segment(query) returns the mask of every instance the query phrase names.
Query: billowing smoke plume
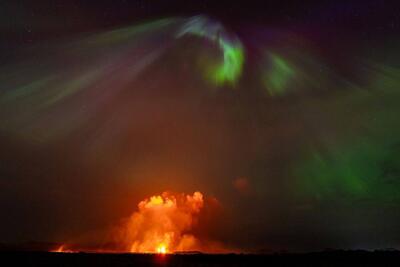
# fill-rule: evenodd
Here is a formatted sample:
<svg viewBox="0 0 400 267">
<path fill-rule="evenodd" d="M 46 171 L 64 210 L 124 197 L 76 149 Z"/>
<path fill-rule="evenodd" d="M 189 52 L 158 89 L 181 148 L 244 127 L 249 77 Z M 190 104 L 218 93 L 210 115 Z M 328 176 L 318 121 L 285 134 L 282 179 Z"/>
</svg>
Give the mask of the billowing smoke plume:
<svg viewBox="0 0 400 267">
<path fill-rule="evenodd" d="M 127 250 L 132 252 L 149 253 L 166 253 L 170 252 L 199 250 L 200 245 L 199 241 L 191 232 L 204 205 L 203 196 L 200 192 L 196 192 L 192 195 L 187 195 L 181 194 L 175 195 L 165 192 L 160 195 L 151 197 L 142 201 L 138 205 L 138 211 L 134 212 L 128 221 L 124 226 L 122 238 Z"/>
</svg>

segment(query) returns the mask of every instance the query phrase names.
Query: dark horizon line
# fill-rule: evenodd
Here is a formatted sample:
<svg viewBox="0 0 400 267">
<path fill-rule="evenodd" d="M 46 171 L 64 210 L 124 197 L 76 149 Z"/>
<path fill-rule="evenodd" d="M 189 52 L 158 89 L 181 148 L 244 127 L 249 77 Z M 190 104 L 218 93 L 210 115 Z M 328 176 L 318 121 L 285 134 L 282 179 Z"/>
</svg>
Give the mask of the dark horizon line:
<svg viewBox="0 0 400 267">
<path fill-rule="evenodd" d="M 391 253 L 400 254 L 400 250 L 394 248 L 378 249 L 334 249 L 328 248 L 319 250 L 301 251 L 303 252 L 281 249 L 283 250 L 269 251 L 257 251 L 251 252 L 247 251 L 237 252 L 218 252 L 214 253 L 210 252 L 194 251 L 177 251 L 165 254 L 153 252 L 146 253 L 144 252 L 136 252 L 104 250 L 84 250 L 58 251 L 47 250 L 43 249 L 15 248 L 2 248 L 3 244 L 0 244 L 0 253 L 21 253 L 66 254 L 87 254 L 110 255 L 137 255 L 160 256 L 197 256 L 195 255 L 204 256 L 222 256 L 227 255 L 246 256 L 269 256 L 292 255 L 302 255 L 325 254 L 345 253 L 348 254 L 366 253 L 370 254 L 377 253 Z"/>
</svg>

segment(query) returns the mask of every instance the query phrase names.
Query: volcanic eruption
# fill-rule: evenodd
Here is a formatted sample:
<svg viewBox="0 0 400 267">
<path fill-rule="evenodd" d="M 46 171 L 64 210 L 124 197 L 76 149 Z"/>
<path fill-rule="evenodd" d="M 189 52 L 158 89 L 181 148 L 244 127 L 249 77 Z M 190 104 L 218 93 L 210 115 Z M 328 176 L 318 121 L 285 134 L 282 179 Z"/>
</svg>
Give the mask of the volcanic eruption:
<svg viewBox="0 0 400 267">
<path fill-rule="evenodd" d="M 189 251 L 200 250 L 200 242 L 191 232 L 196 223 L 201 210 L 204 204 L 203 194 L 199 192 L 194 192 L 193 195 L 177 194 L 173 194 L 169 192 L 164 192 L 160 195 L 156 195 L 145 199 L 138 204 L 138 210 L 132 214 L 122 228 L 121 237 L 126 250 L 136 253 L 158 253 L 162 254 L 171 253 L 179 251 Z"/>
</svg>

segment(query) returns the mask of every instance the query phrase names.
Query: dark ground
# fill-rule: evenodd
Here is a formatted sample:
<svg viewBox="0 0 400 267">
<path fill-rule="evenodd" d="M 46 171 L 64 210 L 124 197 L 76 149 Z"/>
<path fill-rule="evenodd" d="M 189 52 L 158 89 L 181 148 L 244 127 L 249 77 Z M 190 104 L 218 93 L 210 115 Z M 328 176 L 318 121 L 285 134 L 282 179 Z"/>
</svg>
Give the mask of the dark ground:
<svg viewBox="0 0 400 267">
<path fill-rule="evenodd" d="M 241 254 L 219 255 L 195 254 L 197 255 L 153 255 L 131 254 L 67 253 L 31 252 L 0 252 L 1 266 L 73 266 L 77 267 L 84 266 L 200 266 L 204 267 L 211 266 L 399 266 L 400 262 L 400 252 L 396 251 L 379 251 L 375 252 L 357 251 L 331 251 L 318 253 L 296 254 L 247 255 Z"/>
</svg>

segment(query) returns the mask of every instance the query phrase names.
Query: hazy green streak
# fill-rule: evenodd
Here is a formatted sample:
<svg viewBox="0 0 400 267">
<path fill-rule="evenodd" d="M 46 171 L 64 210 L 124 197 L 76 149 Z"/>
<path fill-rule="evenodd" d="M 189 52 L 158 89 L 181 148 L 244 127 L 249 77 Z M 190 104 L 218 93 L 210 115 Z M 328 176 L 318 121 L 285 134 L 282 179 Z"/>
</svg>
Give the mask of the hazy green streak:
<svg viewBox="0 0 400 267">
<path fill-rule="evenodd" d="M 98 45 L 103 44 L 109 44 L 118 43 L 126 40 L 133 37 L 138 34 L 149 32 L 151 32 L 155 30 L 162 29 L 167 26 L 171 25 L 171 24 L 177 20 L 173 18 L 164 18 L 166 19 L 161 19 L 154 21 L 137 25 L 114 30 L 99 34 L 95 35 L 94 38 L 90 37 L 88 41 L 90 43 L 94 43 Z"/>
<path fill-rule="evenodd" d="M 45 86 L 49 84 L 49 82 L 53 80 L 55 77 L 54 75 L 50 75 L 50 76 L 36 80 L 24 85 L 10 89 L 5 92 L 1 95 L 0 96 L 0 101 L 3 102 L 14 101 L 19 99 L 28 97 L 37 92 Z"/>
<path fill-rule="evenodd" d="M 72 95 L 82 89 L 88 86 L 98 78 L 102 72 L 100 71 L 102 70 L 93 70 L 81 76 L 72 79 L 64 84 L 58 85 L 58 88 L 54 88 L 55 90 L 55 94 L 49 97 L 46 102 L 45 104 L 47 105 L 51 105 L 67 97 Z"/>
<path fill-rule="evenodd" d="M 263 78 L 264 85 L 265 85 L 268 92 L 271 96 L 283 95 L 287 90 L 290 79 L 294 77 L 295 73 L 294 69 L 289 63 L 279 56 L 270 52 L 268 56 L 271 65 L 269 69 L 264 73 Z"/>
</svg>

